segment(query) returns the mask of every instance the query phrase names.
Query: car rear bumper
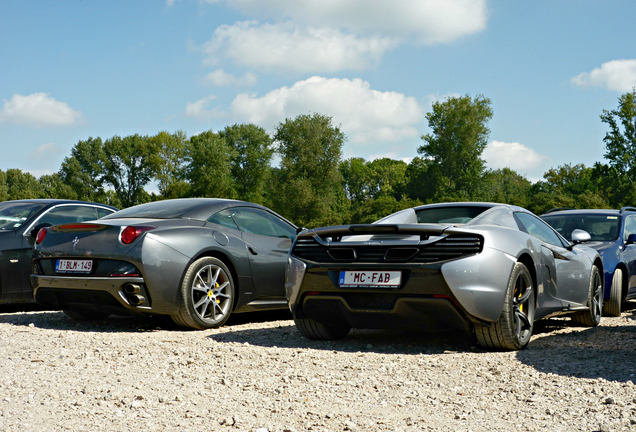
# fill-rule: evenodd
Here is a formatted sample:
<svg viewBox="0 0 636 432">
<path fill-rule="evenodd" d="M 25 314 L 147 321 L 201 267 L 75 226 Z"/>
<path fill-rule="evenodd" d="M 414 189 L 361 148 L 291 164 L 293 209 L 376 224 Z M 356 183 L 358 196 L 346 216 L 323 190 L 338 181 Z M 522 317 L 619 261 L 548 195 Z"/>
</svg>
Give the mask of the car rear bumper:
<svg viewBox="0 0 636 432">
<path fill-rule="evenodd" d="M 144 279 L 140 277 L 82 277 L 56 276 L 31 274 L 30 278 L 34 291 L 34 299 L 39 303 L 50 308 L 63 309 L 81 309 L 101 311 L 107 311 L 111 313 L 163 313 L 153 308 L 152 300 L 146 287 Z M 128 290 L 137 292 L 126 292 L 125 286 L 129 286 Z M 142 298 L 142 304 L 136 304 L 140 298 Z"/>
</svg>

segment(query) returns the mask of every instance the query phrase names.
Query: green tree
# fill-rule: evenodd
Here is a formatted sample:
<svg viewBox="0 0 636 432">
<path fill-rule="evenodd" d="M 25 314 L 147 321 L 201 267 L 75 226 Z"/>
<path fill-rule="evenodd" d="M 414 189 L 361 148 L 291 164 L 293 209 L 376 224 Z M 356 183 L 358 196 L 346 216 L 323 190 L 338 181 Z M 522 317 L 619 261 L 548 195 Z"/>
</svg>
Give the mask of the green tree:
<svg viewBox="0 0 636 432">
<path fill-rule="evenodd" d="M 0 202 L 8 200 L 8 194 L 7 177 L 5 172 L 1 170 L 0 171 Z"/>
<path fill-rule="evenodd" d="M 105 173 L 106 156 L 105 156 L 103 143 L 100 137 L 94 138 L 90 137 L 85 141 L 79 141 L 71 150 L 71 155 L 66 157 L 63 162 L 59 171 L 60 177 L 63 183 L 69 186 L 74 191 L 76 199 L 90 201 L 106 203 L 107 199 L 103 184 Z"/>
<path fill-rule="evenodd" d="M 607 124 L 609 128 L 603 140 L 605 144 L 606 152 L 604 156 L 609 162 L 609 169 L 599 168 L 598 172 L 603 171 L 610 176 L 619 176 L 609 179 L 617 188 L 612 194 L 612 201 L 619 206 L 636 203 L 636 192 L 633 185 L 636 181 L 636 87 L 629 92 L 622 95 L 618 98 L 618 108 L 610 111 L 604 110 L 600 117 L 602 122 Z"/>
<path fill-rule="evenodd" d="M 39 182 L 42 190 L 42 198 L 61 199 L 77 199 L 77 194 L 70 185 L 66 184 L 62 179 L 60 173 L 56 173 L 49 175 L 44 175 L 39 178 Z"/>
<path fill-rule="evenodd" d="M 431 133 L 422 136 L 424 144 L 418 149 L 418 153 L 431 160 L 427 170 L 427 175 L 431 182 L 427 187 L 434 187 L 435 193 L 434 198 L 440 200 L 471 199 L 480 186 L 485 167 L 485 163 L 481 156 L 486 146 L 490 131 L 487 125 L 493 114 L 490 100 L 479 94 L 473 99 L 467 95 L 460 97 L 452 97 L 443 102 L 434 102 L 432 108 L 432 112 L 426 114 Z"/>
<path fill-rule="evenodd" d="M 153 177 L 157 182 L 160 195 L 165 199 L 181 197 L 187 195 L 188 184 L 185 180 L 185 172 L 187 149 L 187 135 L 182 131 L 178 131 L 172 134 L 162 131 L 157 134 L 148 138 L 149 150 L 148 161 L 152 168 Z"/>
<path fill-rule="evenodd" d="M 263 204 L 264 200 L 264 190 L 270 169 L 270 165 L 274 151 L 272 147 L 272 140 L 266 131 L 262 128 L 253 124 L 234 124 L 219 132 L 219 136 L 233 149 L 230 161 L 233 181 L 237 199 Z"/>
<path fill-rule="evenodd" d="M 18 169 L 8 169 L 6 172 L 7 198 L 9 200 L 31 199 L 42 198 L 43 193 L 41 185 L 35 177 L 31 174 Z"/>
<path fill-rule="evenodd" d="M 496 170 L 489 170 L 484 175 L 483 187 L 484 195 L 483 197 L 484 201 L 496 202 L 516 205 L 527 208 L 531 202 L 530 197 L 530 191 L 531 185 L 530 181 L 510 168 L 505 168 Z"/>
<path fill-rule="evenodd" d="M 234 194 L 233 184 L 231 176 L 231 159 L 233 155 L 233 150 L 222 137 L 210 130 L 191 137 L 187 146 L 185 176 L 190 184 L 189 196 L 206 197 L 233 198 Z"/>
<path fill-rule="evenodd" d="M 143 188 L 151 181 L 153 169 L 150 159 L 151 148 L 146 137 L 136 134 L 122 138 L 115 136 L 105 141 L 104 146 L 105 162 L 105 171 L 104 180 L 113 187 L 115 194 L 123 208 L 132 206 L 149 201 L 149 195 Z"/>
<path fill-rule="evenodd" d="M 332 125 L 331 117 L 316 113 L 311 115 L 300 115 L 293 119 L 287 119 L 276 128 L 274 139 L 278 145 L 277 151 L 281 157 L 278 188 L 278 193 L 272 199 L 275 209 L 299 225 L 308 227 L 341 223 L 346 215 L 348 204 L 342 185 L 342 178 L 338 168 L 342 153 L 342 147 L 346 138 L 339 128 Z"/>
</svg>

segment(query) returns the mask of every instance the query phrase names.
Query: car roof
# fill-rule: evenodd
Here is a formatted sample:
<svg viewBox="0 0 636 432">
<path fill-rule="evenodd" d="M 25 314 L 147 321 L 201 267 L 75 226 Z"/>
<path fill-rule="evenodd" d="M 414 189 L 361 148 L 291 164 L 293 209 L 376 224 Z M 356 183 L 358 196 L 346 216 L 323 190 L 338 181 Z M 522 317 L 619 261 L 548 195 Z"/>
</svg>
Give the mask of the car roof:
<svg viewBox="0 0 636 432">
<path fill-rule="evenodd" d="M 622 213 L 618 210 L 614 209 L 572 209 L 570 210 L 563 210 L 549 211 L 541 215 L 541 217 L 559 216 L 576 215 L 618 215 Z M 625 213 L 634 213 L 634 211 L 626 211 Z"/>
<path fill-rule="evenodd" d="M 13 200 L 0 202 L 3 204 L 6 203 L 37 203 L 46 205 L 69 204 L 78 204 L 95 205 L 116 210 L 116 208 L 107 204 L 100 203 L 67 199 L 23 199 L 19 200 Z"/>
</svg>

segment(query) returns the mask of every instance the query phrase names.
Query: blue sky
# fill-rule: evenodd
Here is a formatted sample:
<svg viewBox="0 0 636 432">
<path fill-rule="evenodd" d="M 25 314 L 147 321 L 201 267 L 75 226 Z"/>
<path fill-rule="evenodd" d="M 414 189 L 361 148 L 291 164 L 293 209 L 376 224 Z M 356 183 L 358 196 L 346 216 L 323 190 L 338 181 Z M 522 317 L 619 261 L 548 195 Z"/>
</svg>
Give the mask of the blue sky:
<svg viewBox="0 0 636 432">
<path fill-rule="evenodd" d="M 55 172 L 77 142 L 91 137 L 183 131 L 190 135 L 236 123 L 253 122 L 271 131 L 287 118 L 314 112 L 330 115 L 348 137 L 343 156 L 371 159 L 384 156 L 408 161 L 415 156 L 428 127 L 425 116 L 433 102 L 449 96 L 482 94 L 492 100 L 491 141 L 483 155 L 490 168 L 511 167 L 532 180 L 540 179 L 547 169 L 568 163 L 590 165 L 603 159 L 605 126 L 598 119 L 603 109 L 615 109 L 618 97 L 636 85 L 636 3 L 631 1 L 552 0 L 548 1 L 436 0 L 208 0 L 124 1 L 66 0 L 54 2 L 33 0 L 0 2 L 0 169 L 19 168 L 38 176 Z"/>
</svg>

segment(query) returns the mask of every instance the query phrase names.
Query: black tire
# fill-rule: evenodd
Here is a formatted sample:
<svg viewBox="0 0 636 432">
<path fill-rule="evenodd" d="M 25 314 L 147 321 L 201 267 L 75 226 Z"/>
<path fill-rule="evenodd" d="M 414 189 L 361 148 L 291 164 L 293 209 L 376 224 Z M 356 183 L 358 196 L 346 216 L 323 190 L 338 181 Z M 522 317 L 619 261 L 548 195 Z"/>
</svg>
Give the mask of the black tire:
<svg viewBox="0 0 636 432">
<path fill-rule="evenodd" d="M 621 269 L 617 268 L 615 270 L 610 291 L 610 296 L 608 300 L 604 301 L 603 308 L 603 312 L 605 315 L 617 317 L 621 315 L 622 301 L 622 287 L 623 273 Z"/>
<path fill-rule="evenodd" d="M 63 312 L 66 316 L 76 321 L 99 321 L 104 320 L 110 316 L 110 313 L 102 312 L 95 311 L 86 309 L 85 310 L 73 309 L 64 309 Z"/>
<path fill-rule="evenodd" d="M 180 291 L 180 313 L 170 316 L 177 325 L 194 329 L 207 329 L 220 327 L 226 322 L 232 312 L 235 295 L 234 284 L 231 273 L 226 265 L 218 259 L 211 257 L 203 257 L 192 263 L 186 271 Z"/>
<path fill-rule="evenodd" d="M 330 325 L 308 318 L 300 318 L 294 317 L 294 321 L 297 328 L 302 335 L 310 339 L 321 340 L 335 340 L 344 338 L 349 332 L 351 328 L 348 324 Z"/>
<path fill-rule="evenodd" d="M 525 348 L 529 342 L 533 331 L 535 308 L 535 289 L 530 272 L 523 263 L 517 262 L 512 270 L 505 297 L 502 313 L 498 321 L 490 325 L 475 324 L 475 334 L 479 344 L 483 347 L 508 350 L 519 350 Z"/>
<path fill-rule="evenodd" d="M 590 278 L 587 303 L 588 310 L 571 316 L 573 322 L 581 326 L 588 327 L 595 327 L 599 325 L 601 320 L 603 305 L 603 286 L 600 272 L 597 266 L 593 266 Z"/>
</svg>

